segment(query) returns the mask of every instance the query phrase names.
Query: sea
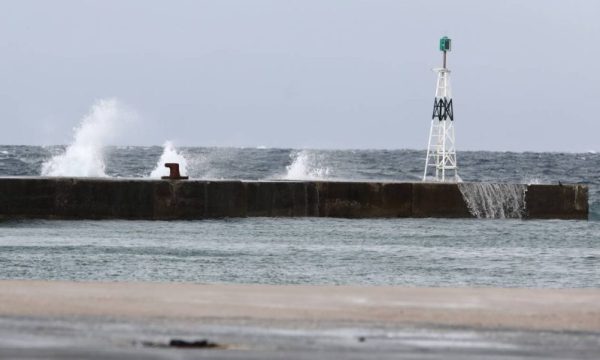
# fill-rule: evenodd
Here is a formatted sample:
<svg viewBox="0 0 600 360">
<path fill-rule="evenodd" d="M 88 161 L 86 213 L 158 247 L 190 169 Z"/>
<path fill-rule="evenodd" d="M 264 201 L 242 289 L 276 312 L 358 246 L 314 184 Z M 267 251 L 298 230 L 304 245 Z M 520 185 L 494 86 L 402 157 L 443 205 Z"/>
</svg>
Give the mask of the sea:
<svg viewBox="0 0 600 360">
<path fill-rule="evenodd" d="M 0 220 L 0 278 L 90 281 L 157 281 L 207 283 L 305 284 L 383 285 L 460 287 L 465 286 L 576 288 L 600 287 L 600 153 L 583 153 L 458 151 L 459 177 L 463 182 L 579 184 L 589 185 L 589 220 L 527 220 L 494 216 L 470 219 L 350 219 L 300 218 L 253 218 L 183 221 L 116 221 Z M 267 148 L 177 147 L 167 143 L 163 146 L 87 147 L 67 146 L 0 146 L 0 176 L 99 176 L 115 178 L 147 178 L 161 176 L 162 163 L 167 160 L 180 162 L 185 173 L 195 179 L 291 180 L 298 179 L 393 181 L 422 181 L 425 150 L 332 150 Z"/>
</svg>

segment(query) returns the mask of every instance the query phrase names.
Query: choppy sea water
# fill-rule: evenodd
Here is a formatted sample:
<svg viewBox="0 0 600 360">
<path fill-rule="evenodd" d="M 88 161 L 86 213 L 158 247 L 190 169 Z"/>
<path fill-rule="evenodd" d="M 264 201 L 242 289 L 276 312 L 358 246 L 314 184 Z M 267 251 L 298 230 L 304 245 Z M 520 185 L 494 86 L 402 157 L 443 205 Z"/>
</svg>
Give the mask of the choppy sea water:
<svg viewBox="0 0 600 360">
<path fill-rule="evenodd" d="M 556 153 L 459 152 L 460 177 L 465 181 L 519 182 L 528 183 L 582 183 L 590 185 L 590 221 L 544 221 L 453 219 L 389 219 L 367 220 L 323 219 L 272 219 L 260 218 L 217 220 L 154 222 L 142 221 L 0 221 L 0 279 L 19 279 L 190 281 L 208 283 L 321 284 L 362 284 L 436 286 L 571 287 L 599 287 L 600 280 L 600 155 L 593 153 L 572 154 Z M 231 148 L 181 148 L 191 177 L 213 179 L 268 179 L 305 178 L 418 181 L 422 175 L 425 151 L 403 150 L 314 150 Z M 163 151 L 161 147 L 115 147 L 105 149 L 105 174 L 115 177 L 148 177 Z M 43 163 L 62 151 L 64 147 L 0 146 L 0 176 L 40 176 Z"/>
</svg>

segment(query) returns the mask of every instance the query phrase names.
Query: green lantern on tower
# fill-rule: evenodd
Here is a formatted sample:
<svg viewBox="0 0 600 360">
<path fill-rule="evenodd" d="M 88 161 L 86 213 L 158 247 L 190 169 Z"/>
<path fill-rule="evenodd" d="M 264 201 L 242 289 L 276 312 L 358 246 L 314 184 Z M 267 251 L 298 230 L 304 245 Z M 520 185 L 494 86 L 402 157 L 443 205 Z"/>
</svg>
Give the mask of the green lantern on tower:
<svg viewBox="0 0 600 360">
<path fill-rule="evenodd" d="M 447 51 L 451 51 L 451 39 L 446 36 L 445 36 L 441 38 L 439 42 L 439 47 L 440 51 L 446 52 Z"/>
</svg>

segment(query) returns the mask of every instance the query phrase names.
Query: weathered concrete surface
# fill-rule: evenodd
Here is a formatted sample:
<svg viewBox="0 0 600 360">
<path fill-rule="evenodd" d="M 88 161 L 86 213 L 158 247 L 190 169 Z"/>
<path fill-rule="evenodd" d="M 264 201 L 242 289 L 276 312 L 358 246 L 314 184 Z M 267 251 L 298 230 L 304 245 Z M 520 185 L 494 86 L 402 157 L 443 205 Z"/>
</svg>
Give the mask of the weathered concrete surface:
<svg viewBox="0 0 600 360">
<path fill-rule="evenodd" d="M 456 184 L 446 183 L 413 183 L 412 213 L 413 217 L 434 217 L 457 218 L 463 218 L 472 217 L 464 200 L 459 188 Z"/>
<path fill-rule="evenodd" d="M 10 177 L 0 179 L 0 218 L 99 219 L 117 218 L 124 219 L 192 219 L 257 216 L 278 217 L 306 217 L 383 218 L 414 217 L 431 217 L 464 218 L 472 217 L 457 185 L 448 183 L 345 182 L 339 181 L 215 181 L 193 180 L 176 181 L 164 180 L 77 178 Z M 584 185 L 529 185 L 526 194 L 526 218 L 588 219 L 588 188 Z"/>
<path fill-rule="evenodd" d="M 529 185 L 526 194 L 527 217 L 543 219 L 550 218 L 575 219 L 587 219 L 588 215 L 588 187 L 583 185 Z"/>
<path fill-rule="evenodd" d="M 395 217 L 411 217 L 412 213 L 413 183 L 388 183 L 366 182 L 316 182 L 317 187 L 319 216 L 328 217 L 360 218 Z"/>
<path fill-rule="evenodd" d="M 268 217 L 295 217 L 318 216 L 319 212 L 318 205 L 318 195 L 315 183 L 299 182 L 245 182 L 247 204 L 246 215 L 253 217 L 257 216 Z"/>
</svg>

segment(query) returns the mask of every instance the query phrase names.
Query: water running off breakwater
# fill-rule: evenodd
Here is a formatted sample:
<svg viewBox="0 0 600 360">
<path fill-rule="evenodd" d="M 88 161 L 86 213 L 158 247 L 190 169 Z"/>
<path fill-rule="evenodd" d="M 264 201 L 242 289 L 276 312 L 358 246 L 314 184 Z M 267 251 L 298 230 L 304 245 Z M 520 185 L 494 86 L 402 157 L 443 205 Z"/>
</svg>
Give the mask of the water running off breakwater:
<svg viewBox="0 0 600 360">
<path fill-rule="evenodd" d="M 471 213 L 478 218 L 498 219 L 515 218 L 519 219 L 523 217 L 525 209 L 525 193 L 528 186 L 521 184 L 506 184 L 484 183 L 458 183 L 459 188 Z"/>
</svg>

